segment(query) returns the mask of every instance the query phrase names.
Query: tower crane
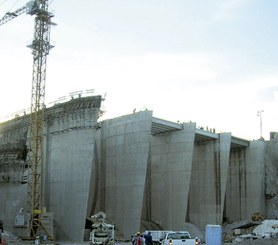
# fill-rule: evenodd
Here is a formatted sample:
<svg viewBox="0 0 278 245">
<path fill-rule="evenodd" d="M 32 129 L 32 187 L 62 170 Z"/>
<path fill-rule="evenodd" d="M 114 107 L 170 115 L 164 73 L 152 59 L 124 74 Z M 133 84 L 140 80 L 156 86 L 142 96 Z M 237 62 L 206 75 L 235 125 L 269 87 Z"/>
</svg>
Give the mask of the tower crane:
<svg viewBox="0 0 278 245">
<path fill-rule="evenodd" d="M 29 172 L 27 184 L 27 209 L 30 213 L 30 238 L 35 239 L 40 228 L 44 229 L 50 240 L 52 240 L 52 238 L 41 222 L 42 198 L 42 181 L 41 177 L 42 173 L 43 153 L 43 131 L 45 99 L 46 64 L 48 53 L 53 46 L 50 43 L 50 26 L 54 24 L 50 19 L 55 16 L 48 11 L 49 0 L 35 0 L 29 2 L 24 6 L 13 12 L 8 12 L 0 21 L 0 26 L 20 15 L 25 13 L 35 16 L 33 40 L 29 46 L 32 50 L 33 60 L 31 99 L 30 123 L 29 132 L 29 145 L 27 159 L 28 168 Z"/>
</svg>

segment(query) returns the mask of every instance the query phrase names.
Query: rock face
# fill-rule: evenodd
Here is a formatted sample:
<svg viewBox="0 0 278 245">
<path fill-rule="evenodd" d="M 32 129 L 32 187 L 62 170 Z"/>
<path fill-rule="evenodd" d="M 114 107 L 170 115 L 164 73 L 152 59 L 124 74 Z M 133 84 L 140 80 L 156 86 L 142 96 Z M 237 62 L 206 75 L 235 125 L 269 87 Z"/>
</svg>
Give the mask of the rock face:
<svg viewBox="0 0 278 245">
<path fill-rule="evenodd" d="M 266 173 L 265 179 L 266 187 L 266 217 L 270 219 L 278 219 L 278 139 L 271 139 L 270 141 L 266 143 L 265 161 Z"/>
</svg>

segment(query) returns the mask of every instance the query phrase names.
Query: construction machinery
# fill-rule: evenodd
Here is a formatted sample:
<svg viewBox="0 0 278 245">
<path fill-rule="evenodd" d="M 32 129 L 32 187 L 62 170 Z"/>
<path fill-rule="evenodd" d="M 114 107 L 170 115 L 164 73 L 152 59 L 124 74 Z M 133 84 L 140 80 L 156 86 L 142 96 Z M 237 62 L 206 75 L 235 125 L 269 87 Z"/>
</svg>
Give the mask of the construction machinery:
<svg viewBox="0 0 278 245">
<path fill-rule="evenodd" d="M 106 223 L 106 214 L 102 212 L 100 212 L 92 216 L 91 217 L 91 221 L 93 222 L 89 240 L 91 245 L 113 245 L 114 243 L 114 225 Z"/>
<path fill-rule="evenodd" d="M 36 0 L 29 2 L 24 6 L 13 12 L 8 12 L 0 21 L 0 26 L 13 19 L 25 13 L 35 16 L 34 27 L 34 34 L 32 43 L 28 47 L 32 49 L 33 61 L 32 81 L 31 100 L 30 125 L 29 128 L 29 139 L 27 159 L 28 171 L 28 184 L 27 211 L 30 212 L 30 239 L 36 239 L 39 229 L 43 229 L 48 234 L 49 234 L 41 222 L 42 204 L 41 186 L 42 182 L 41 178 L 43 159 L 43 150 L 42 146 L 43 140 L 43 127 L 44 119 L 45 97 L 46 66 L 47 56 L 52 46 L 50 43 L 50 28 L 53 24 L 50 19 L 55 16 L 48 11 L 49 1 L 47 0 Z M 48 238 L 52 241 L 52 236 Z"/>
</svg>

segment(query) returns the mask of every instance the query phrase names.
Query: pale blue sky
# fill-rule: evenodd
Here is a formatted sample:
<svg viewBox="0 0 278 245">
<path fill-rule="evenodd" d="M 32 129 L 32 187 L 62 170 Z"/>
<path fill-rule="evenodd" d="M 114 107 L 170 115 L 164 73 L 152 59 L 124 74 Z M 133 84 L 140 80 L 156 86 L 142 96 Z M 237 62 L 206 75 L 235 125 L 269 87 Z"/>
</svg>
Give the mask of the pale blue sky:
<svg viewBox="0 0 278 245">
<path fill-rule="evenodd" d="M 74 91 L 90 89 L 95 89 L 96 94 L 107 94 L 103 105 L 106 112 L 102 119 L 111 118 L 131 113 L 133 109 L 142 110 L 146 108 L 154 111 L 154 116 L 168 120 L 181 122 L 194 121 L 199 126 L 215 128 L 217 132 L 230 132 L 235 136 L 250 139 L 257 139 L 260 135 L 260 125 L 257 110 L 263 110 L 263 136 L 268 140 L 270 131 L 278 131 L 278 112 L 277 108 L 278 92 L 278 50 L 277 18 L 278 0 L 93 0 L 53 0 L 50 6 L 56 16 L 52 20 L 59 25 L 52 28 L 51 39 L 55 46 L 48 57 L 46 89 L 46 102 L 51 102 Z M 33 31 L 33 17 L 22 15 L 0 27 L 0 60 L 1 70 L 0 117 L 29 106 L 30 102 L 32 59 L 31 51 L 25 46 L 32 41 Z M 0 0 L 0 18 L 15 4 L 13 11 L 28 2 L 24 0 Z"/>
</svg>

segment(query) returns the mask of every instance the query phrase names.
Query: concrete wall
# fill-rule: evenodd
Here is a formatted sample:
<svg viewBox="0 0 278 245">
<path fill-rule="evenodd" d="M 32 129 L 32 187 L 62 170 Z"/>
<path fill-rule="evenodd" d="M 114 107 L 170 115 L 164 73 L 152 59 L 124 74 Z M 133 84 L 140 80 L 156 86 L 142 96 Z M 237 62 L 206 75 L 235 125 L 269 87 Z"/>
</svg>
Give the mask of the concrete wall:
<svg viewBox="0 0 278 245">
<path fill-rule="evenodd" d="M 46 206 L 50 212 L 55 213 L 55 231 L 57 240 L 74 241 L 82 241 L 84 233 L 86 217 L 91 214 L 88 214 L 89 206 L 88 208 L 89 195 L 93 195 L 92 191 L 91 180 L 93 177 L 93 167 L 95 140 L 95 132 L 97 127 L 98 113 L 98 108 L 87 108 L 86 101 L 78 105 L 74 104 L 66 109 L 62 107 L 54 108 L 48 121 L 47 128 L 47 132 L 45 146 L 46 151 L 45 166 L 45 193 L 44 197 Z"/>
<path fill-rule="evenodd" d="M 236 148 L 231 151 L 231 156 L 228 181 L 228 184 L 226 196 L 226 205 L 225 214 L 228 219 L 232 221 L 245 220 L 250 220 L 253 214 L 257 212 L 265 215 L 265 163 L 264 159 L 265 153 L 265 141 L 251 141 L 248 148 Z"/>
<path fill-rule="evenodd" d="M 22 182 L 26 156 L 27 125 L 27 120 L 26 116 L 21 118 L 16 118 L 13 120 L 0 124 L 0 220 L 3 220 L 4 224 L 4 229 L 13 232 L 14 221 L 14 217 L 19 211 L 22 207 L 26 207 L 27 188 L 27 184 Z"/>
<path fill-rule="evenodd" d="M 231 134 L 217 134 L 211 133 L 211 137 L 200 138 L 197 134 L 195 123 L 184 123 L 180 130 L 178 126 L 174 131 L 152 135 L 152 112 L 146 111 L 98 122 L 100 104 L 94 104 L 97 98 L 84 99 L 82 98 L 49 108 L 45 125 L 43 181 L 43 203 L 47 211 L 54 213 L 54 226 L 57 241 L 82 241 L 84 232 L 86 218 L 100 211 L 106 212 L 108 221 L 116 225 L 118 235 L 122 238 L 129 239 L 131 234 L 144 229 L 146 224 L 155 224 L 165 229 L 183 229 L 185 222 L 190 222 L 203 228 L 207 223 L 221 224 L 223 219 L 234 221 L 241 219 L 249 219 L 254 212 L 265 213 L 265 161 L 269 162 L 268 171 L 276 168 L 269 166 L 276 164 L 277 144 L 268 145 L 265 150 L 266 141 L 252 141 L 249 146 L 236 148 L 232 144 Z M 13 231 L 13 218 L 20 208 L 25 206 L 26 198 L 26 183 L 0 181 L 0 219 L 3 219 L 7 230 Z M 10 141 L 22 153 L 27 140 L 26 126 L 22 120 L 21 126 L 26 131 L 14 127 L 14 121 L 0 125 L 0 170 L 3 175 L 7 147 Z M 272 178 L 267 187 L 267 193 L 275 194 L 270 186 L 274 183 Z M 17 164 L 24 166 L 24 157 Z M 266 158 L 266 154 L 274 155 Z"/>
<path fill-rule="evenodd" d="M 130 235 L 135 233 L 140 229 L 141 217 L 143 206 L 143 198 L 147 168 L 147 164 L 150 145 L 152 112 L 142 112 L 131 115 L 110 120 L 104 121 L 102 125 L 101 150 L 101 162 L 105 177 L 105 190 L 103 194 L 105 197 L 100 207 L 107 215 L 107 219 L 114 222 L 119 232 L 124 238 L 130 238 Z"/>
<path fill-rule="evenodd" d="M 53 226 L 45 227 L 51 235 L 55 233 L 57 240 L 61 240 L 82 241 L 84 232 L 86 216 L 89 216 L 89 194 L 93 195 L 91 182 L 94 171 L 93 163 L 94 159 L 95 134 L 98 123 L 100 103 L 101 99 L 100 96 L 91 97 L 76 99 L 70 101 L 45 110 L 46 120 L 44 126 L 44 139 L 43 150 L 44 154 L 42 176 L 42 208 L 45 207 L 46 211 L 54 213 L 54 231 Z M 24 154 L 28 145 L 27 134 L 27 128 L 29 124 L 29 118 L 25 116 L 0 125 L 0 170 L 6 165 L 21 176 L 27 173 L 24 170 L 26 166 Z M 9 231 L 14 231 L 15 235 L 29 236 L 28 228 L 13 228 L 14 216 L 19 213 L 20 208 L 24 208 L 26 213 L 27 203 L 27 187 L 26 180 L 11 178 L 4 183 L 0 183 L 0 217 L 4 222 L 5 228 Z M 5 159 L 9 159 L 8 163 Z"/>
<path fill-rule="evenodd" d="M 247 171 L 246 154 L 247 148 L 240 147 L 235 149 L 231 150 L 230 157 L 230 162 L 228 178 L 227 185 L 228 183 L 226 194 L 226 199 L 225 218 L 229 220 L 226 221 L 235 221 L 243 219 L 246 215 L 243 215 L 243 210 L 246 210 L 247 190 Z"/>
<path fill-rule="evenodd" d="M 229 155 L 231 139 L 231 134 L 220 134 L 218 139 L 195 141 L 194 153 L 190 191 L 189 207 L 188 209 L 189 217 L 188 221 L 192 223 L 204 228 L 206 224 L 221 224 L 224 206 L 224 200 L 226 189 L 228 168 L 229 164 Z"/>
<path fill-rule="evenodd" d="M 14 220 L 14 216 L 18 213 L 19 213 L 20 208 L 25 207 L 26 204 L 27 188 L 26 184 L 22 185 L 18 183 L 10 183 L 6 184 L 0 184 L 0 220 L 3 220 L 4 224 L 4 230 L 9 230 L 7 231 L 13 232 Z"/>
<path fill-rule="evenodd" d="M 246 210 L 244 214 L 244 219 L 250 219 L 255 212 L 259 212 L 265 215 L 266 210 L 265 209 L 265 142 L 260 140 L 256 141 L 251 141 L 247 151 L 246 164 L 247 162 L 247 177 L 246 175 L 247 190 L 246 190 L 248 194 L 246 200 Z"/>
<path fill-rule="evenodd" d="M 186 219 L 187 213 L 187 207 L 189 192 L 192 169 L 192 164 L 195 130 L 195 126 L 194 122 L 189 124 L 183 124 L 183 130 L 171 132 L 158 135 L 152 137 L 151 154 L 151 216 L 151 220 L 165 229 L 180 229 L 183 225 Z"/>
</svg>

